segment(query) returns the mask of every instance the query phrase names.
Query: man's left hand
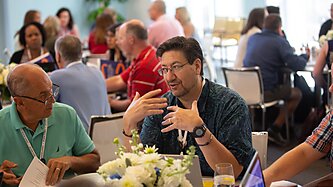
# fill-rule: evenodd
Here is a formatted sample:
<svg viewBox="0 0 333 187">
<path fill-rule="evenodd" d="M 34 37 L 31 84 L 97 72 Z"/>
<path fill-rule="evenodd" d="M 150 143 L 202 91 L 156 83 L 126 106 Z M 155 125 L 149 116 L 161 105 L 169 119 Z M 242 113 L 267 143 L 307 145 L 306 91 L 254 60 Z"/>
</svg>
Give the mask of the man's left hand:
<svg viewBox="0 0 333 187">
<path fill-rule="evenodd" d="M 161 130 L 161 132 L 168 132 L 174 129 L 186 130 L 187 131 L 192 132 L 194 128 L 195 127 L 203 124 L 204 123 L 199 114 L 197 106 L 197 101 L 193 101 L 191 109 L 184 109 L 180 108 L 177 106 L 171 106 L 167 108 L 169 110 L 173 112 L 168 113 L 163 119 L 162 125 L 171 125 Z"/>
<path fill-rule="evenodd" d="M 68 156 L 64 156 L 64 157 L 50 159 L 48 162 L 47 167 L 48 165 L 49 169 L 46 180 L 46 185 L 54 185 L 60 181 L 63 177 L 65 173 L 70 167 L 71 163 L 70 159 L 72 158 Z"/>
</svg>

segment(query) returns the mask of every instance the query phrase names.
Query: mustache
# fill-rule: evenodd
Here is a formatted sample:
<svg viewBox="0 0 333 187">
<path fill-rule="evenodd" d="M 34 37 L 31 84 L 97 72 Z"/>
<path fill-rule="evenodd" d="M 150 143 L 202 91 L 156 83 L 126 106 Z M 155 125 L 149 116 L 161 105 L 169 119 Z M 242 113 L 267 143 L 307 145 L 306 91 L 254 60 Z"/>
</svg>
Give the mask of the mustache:
<svg viewBox="0 0 333 187">
<path fill-rule="evenodd" d="M 178 80 L 173 80 L 171 81 L 167 81 L 167 83 L 168 85 L 173 84 L 178 84 L 182 82 Z"/>
</svg>

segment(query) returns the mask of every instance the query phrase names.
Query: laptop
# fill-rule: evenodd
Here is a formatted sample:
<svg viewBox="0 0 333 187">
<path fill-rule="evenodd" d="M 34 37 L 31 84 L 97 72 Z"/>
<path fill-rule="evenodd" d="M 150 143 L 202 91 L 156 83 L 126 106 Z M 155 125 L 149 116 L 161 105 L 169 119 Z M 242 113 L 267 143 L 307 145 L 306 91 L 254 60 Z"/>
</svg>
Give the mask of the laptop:
<svg viewBox="0 0 333 187">
<path fill-rule="evenodd" d="M 190 173 L 186 174 L 186 178 L 188 179 L 193 186 L 198 187 L 203 187 L 203 184 L 201 171 L 200 166 L 199 159 L 197 155 L 195 155 L 195 157 L 193 159 L 193 164 L 189 169 Z M 176 159 L 183 159 L 183 155 L 166 154 L 162 154 L 162 156 L 169 157 Z"/>
<path fill-rule="evenodd" d="M 240 187 L 265 187 L 264 177 L 263 176 L 262 169 L 258 152 L 256 151 L 244 176 L 239 186 Z"/>
<path fill-rule="evenodd" d="M 54 62 L 40 63 L 41 62 L 37 63 L 34 63 L 40 66 L 44 71 L 48 73 L 49 72 L 51 72 L 57 69 L 58 69 L 57 66 L 58 65 Z"/>
</svg>

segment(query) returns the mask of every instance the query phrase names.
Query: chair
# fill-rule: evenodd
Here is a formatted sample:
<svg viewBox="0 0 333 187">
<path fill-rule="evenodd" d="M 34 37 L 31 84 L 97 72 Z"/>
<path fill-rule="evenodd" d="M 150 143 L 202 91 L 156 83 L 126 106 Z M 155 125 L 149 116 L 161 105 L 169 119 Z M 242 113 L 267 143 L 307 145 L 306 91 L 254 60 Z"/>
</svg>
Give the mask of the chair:
<svg viewBox="0 0 333 187">
<path fill-rule="evenodd" d="M 219 17 L 215 17 L 215 20 L 213 30 L 213 43 L 214 49 L 216 48 L 220 48 L 221 62 L 223 63 L 224 59 L 227 63 L 228 60 L 227 53 L 227 47 L 236 46 L 237 46 L 241 35 L 241 32 L 246 22 L 247 21 L 243 18 L 237 18 Z M 222 48 L 226 49 L 225 50 L 225 57 L 223 60 L 222 53 Z"/>
<path fill-rule="evenodd" d="M 119 138 L 121 144 L 123 144 L 121 137 L 124 135 L 122 135 L 123 123 L 123 114 L 125 113 L 119 113 L 110 115 L 102 116 L 91 116 L 91 122 L 89 131 L 89 135 L 91 138 L 100 154 L 101 160 L 101 164 L 102 164 L 108 161 L 116 159 L 117 157 L 115 154 L 117 148 L 113 143 L 114 138 Z"/>
<path fill-rule="evenodd" d="M 207 78 L 213 82 L 217 82 L 217 74 L 215 66 L 213 62 L 213 61 L 209 55 L 205 54 L 204 55 L 203 65 L 204 71 L 207 67 L 208 71 L 208 77 L 205 78 Z M 206 72 L 205 75 L 207 75 Z"/>
<path fill-rule="evenodd" d="M 267 166 L 267 154 L 268 136 L 268 132 L 264 131 L 260 132 L 252 132 L 252 143 L 253 147 L 258 153 L 260 158 L 262 169 L 265 169 Z"/>
<path fill-rule="evenodd" d="M 264 91 L 262 78 L 261 73 L 259 67 L 241 68 L 230 68 L 222 67 L 223 72 L 225 78 L 226 86 L 235 91 L 243 98 L 251 110 L 252 118 L 252 123 L 254 126 L 254 113 L 252 110 L 255 108 L 262 108 L 262 130 L 265 130 L 265 118 L 266 108 L 279 104 L 284 104 L 284 100 L 277 100 L 269 102 L 264 102 Z M 286 131 L 287 139 L 289 142 L 289 117 L 287 113 L 285 121 L 286 121 Z"/>
</svg>

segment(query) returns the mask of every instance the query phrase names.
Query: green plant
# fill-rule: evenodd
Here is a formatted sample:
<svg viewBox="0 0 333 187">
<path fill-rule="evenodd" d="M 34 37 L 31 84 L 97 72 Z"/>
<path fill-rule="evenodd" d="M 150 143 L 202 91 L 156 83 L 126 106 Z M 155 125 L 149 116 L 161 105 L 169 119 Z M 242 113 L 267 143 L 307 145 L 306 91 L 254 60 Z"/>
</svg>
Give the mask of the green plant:
<svg viewBox="0 0 333 187">
<path fill-rule="evenodd" d="M 91 11 L 88 15 L 88 20 L 91 21 L 95 21 L 98 15 L 102 14 L 105 9 L 110 5 L 112 0 L 87 0 L 85 1 L 90 2 L 94 4 L 98 3 L 98 8 L 94 10 Z M 119 22 L 123 22 L 125 20 L 124 17 L 119 14 L 119 12 L 117 12 L 117 21 Z M 127 1 L 128 0 L 115 0 L 113 1 L 118 1 L 119 3 L 123 3 Z"/>
</svg>

